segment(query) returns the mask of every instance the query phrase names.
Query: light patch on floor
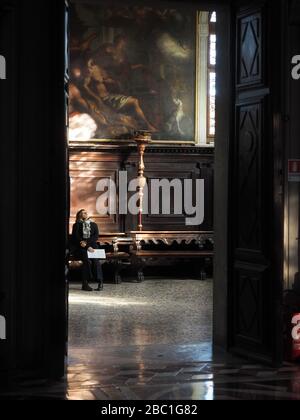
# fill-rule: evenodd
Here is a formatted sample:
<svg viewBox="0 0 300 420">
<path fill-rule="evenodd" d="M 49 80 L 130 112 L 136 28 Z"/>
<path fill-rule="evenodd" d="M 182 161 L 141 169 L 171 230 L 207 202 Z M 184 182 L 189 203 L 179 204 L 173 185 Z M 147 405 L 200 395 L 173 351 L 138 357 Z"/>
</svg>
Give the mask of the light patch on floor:
<svg viewBox="0 0 300 420">
<path fill-rule="evenodd" d="M 126 283 L 120 285 L 106 284 L 103 292 L 86 293 L 81 291 L 79 285 L 70 285 L 70 306 L 69 343 L 71 348 L 134 346 L 163 345 L 185 345 L 210 342 L 212 338 L 212 311 L 213 281 L 183 280 L 162 280 L 152 279 L 140 284 Z"/>
</svg>

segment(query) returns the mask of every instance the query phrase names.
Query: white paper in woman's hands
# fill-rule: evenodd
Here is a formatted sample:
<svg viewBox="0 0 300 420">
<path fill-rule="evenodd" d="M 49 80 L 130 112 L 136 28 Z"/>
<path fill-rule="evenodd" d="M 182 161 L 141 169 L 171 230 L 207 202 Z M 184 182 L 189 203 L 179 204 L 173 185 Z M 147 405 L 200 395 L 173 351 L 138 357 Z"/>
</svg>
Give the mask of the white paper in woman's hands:
<svg viewBox="0 0 300 420">
<path fill-rule="evenodd" d="M 94 252 L 88 252 L 88 257 L 89 259 L 93 259 L 106 260 L 106 255 L 105 250 L 94 250 Z"/>
</svg>

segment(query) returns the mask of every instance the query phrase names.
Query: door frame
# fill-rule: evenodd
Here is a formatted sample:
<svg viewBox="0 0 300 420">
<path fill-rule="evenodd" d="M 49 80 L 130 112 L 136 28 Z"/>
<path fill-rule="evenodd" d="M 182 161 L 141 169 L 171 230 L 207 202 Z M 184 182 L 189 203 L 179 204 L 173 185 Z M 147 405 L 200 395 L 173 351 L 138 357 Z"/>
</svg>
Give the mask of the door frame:
<svg viewBox="0 0 300 420">
<path fill-rule="evenodd" d="M 286 14 L 287 2 L 280 0 L 272 2 L 268 0 L 257 3 L 260 8 L 264 2 L 266 9 L 266 19 L 264 23 L 272 33 L 272 41 L 276 42 L 277 48 L 266 53 L 269 68 L 267 77 L 271 91 L 270 100 L 270 126 L 266 128 L 270 136 L 269 140 L 272 144 L 268 146 L 272 153 L 268 169 L 269 185 L 272 213 L 273 233 L 270 247 L 270 282 L 274 280 L 274 286 L 271 291 L 272 310 L 269 310 L 266 322 L 272 331 L 271 344 L 272 354 L 265 357 L 261 354 L 255 354 L 234 346 L 234 332 L 236 321 L 234 314 L 234 307 L 235 301 L 233 280 L 234 272 L 234 241 L 231 216 L 233 201 L 234 161 L 235 133 L 236 61 L 237 39 L 236 30 L 236 14 L 235 7 L 250 4 L 250 2 L 237 0 L 220 7 L 218 12 L 222 22 L 217 25 L 218 44 L 217 92 L 222 92 L 222 96 L 217 94 L 217 106 L 222 112 L 217 112 L 217 120 L 215 154 L 215 208 L 223 211 L 215 211 L 215 261 L 214 296 L 214 346 L 235 354 L 272 364 L 279 365 L 283 360 L 283 286 L 284 282 L 283 273 L 284 251 L 284 196 L 283 192 L 284 184 L 283 179 L 284 169 L 284 136 L 282 120 L 284 103 L 283 78 L 283 67 L 277 68 L 284 58 L 284 18 Z M 270 32 L 267 33 L 264 42 L 270 43 Z M 277 23 L 277 31 L 273 30 Z M 254 6 L 255 2 L 251 2 L 251 7 Z M 275 67 L 275 72 L 269 69 Z"/>
<path fill-rule="evenodd" d="M 232 113 L 233 103 L 233 96 L 231 88 L 233 82 L 232 43 L 232 14 L 229 0 L 227 4 L 217 7 L 218 18 L 217 31 L 217 47 L 218 55 L 216 71 L 217 75 L 216 116 L 215 166 L 214 205 L 214 209 L 222 209 L 222 211 L 215 211 L 214 220 L 215 246 L 214 273 L 214 297 L 213 340 L 214 347 L 226 351 L 229 349 L 229 330 L 228 325 L 229 319 L 228 312 L 229 290 L 228 280 L 229 233 L 228 225 L 229 215 L 229 179 L 230 175 L 229 171 L 230 141 L 233 124 L 233 117 Z M 222 113 L 217 111 L 222 109 Z"/>
</svg>

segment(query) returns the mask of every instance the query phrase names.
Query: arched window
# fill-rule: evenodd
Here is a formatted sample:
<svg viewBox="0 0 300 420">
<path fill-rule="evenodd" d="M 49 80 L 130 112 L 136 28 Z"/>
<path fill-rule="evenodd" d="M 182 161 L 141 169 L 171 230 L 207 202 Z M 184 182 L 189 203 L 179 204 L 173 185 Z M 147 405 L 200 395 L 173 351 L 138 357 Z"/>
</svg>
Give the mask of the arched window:
<svg viewBox="0 0 300 420">
<path fill-rule="evenodd" d="M 216 35 L 216 25 L 217 17 L 216 12 L 211 12 L 209 18 L 209 26 L 208 49 L 208 99 L 207 108 L 208 106 L 207 115 L 207 130 L 208 138 L 214 141 L 215 134 L 216 116 L 216 44 L 217 40 Z"/>
<path fill-rule="evenodd" d="M 216 12 L 211 12 L 210 15 L 210 22 L 212 23 L 216 23 L 217 21 L 217 16 Z"/>
</svg>

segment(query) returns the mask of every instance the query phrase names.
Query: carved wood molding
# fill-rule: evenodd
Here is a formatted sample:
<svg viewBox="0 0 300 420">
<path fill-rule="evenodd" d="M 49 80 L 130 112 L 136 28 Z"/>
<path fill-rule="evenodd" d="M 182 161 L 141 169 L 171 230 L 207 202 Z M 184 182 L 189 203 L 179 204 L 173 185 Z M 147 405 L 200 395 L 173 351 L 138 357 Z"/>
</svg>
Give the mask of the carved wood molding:
<svg viewBox="0 0 300 420">
<path fill-rule="evenodd" d="M 178 154 L 197 155 L 214 156 L 214 147 L 201 147 L 189 146 L 191 147 L 183 146 L 180 147 L 176 146 L 148 146 L 146 154 Z M 118 152 L 126 154 L 126 153 L 131 154 L 136 152 L 136 146 L 132 145 L 109 145 L 105 144 L 101 145 L 79 144 L 71 144 L 69 148 L 70 152 L 98 152 L 107 153 Z"/>
<path fill-rule="evenodd" d="M 180 154 L 204 155 L 213 156 L 214 154 L 214 148 L 194 147 L 149 147 L 147 151 L 148 154 L 167 154 L 165 153 Z"/>
<path fill-rule="evenodd" d="M 200 248 L 204 246 L 207 241 L 210 241 L 213 245 L 214 241 L 214 232 L 186 232 L 181 231 L 175 232 L 164 232 L 160 231 L 154 232 L 130 232 L 129 235 L 132 238 L 137 250 L 141 250 L 143 245 L 158 245 L 162 244 L 168 246 L 172 246 L 173 244 L 184 245 L 190 245 L 195 242 Z"/>
</svg>

